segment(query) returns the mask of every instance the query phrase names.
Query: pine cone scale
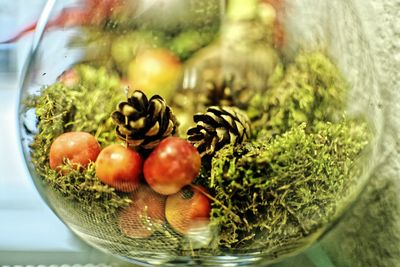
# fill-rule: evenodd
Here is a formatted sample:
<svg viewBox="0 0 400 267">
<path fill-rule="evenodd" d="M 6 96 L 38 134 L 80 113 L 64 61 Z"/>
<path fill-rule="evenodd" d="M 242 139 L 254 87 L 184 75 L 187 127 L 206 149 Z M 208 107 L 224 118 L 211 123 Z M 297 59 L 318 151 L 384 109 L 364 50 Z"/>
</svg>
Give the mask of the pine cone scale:
<svg viewBox="0 0 400 267">
<path fill-rule="evenodd" d="M 144 128 L 145 124 L 146 126 L 145 120 L 146 122 L 145 118 L 140 118 L 137 120 L 130 120 L 128 116 L 127 119 L 127 123 L 125 124 L 128 124 L 130 126 L 131 130 L 135 129 L 139 129 L 135 131 L 138 131 L 143 128 Z"/>
<path fill-rule="evenodd" d="M 139 91 L 134 91 L 131 96 L 131 97 L 128 98 L 128 103 L 133 107 L 140 113 L 145 111 L 147 106 L 149 105 L 149 102 L 146 95 L 143 92 Z"/>
<path fill-rule="evenodd" d="M 118 108 L 122 111 L 120 112 L 125 116 L 130 116 L 136 112 L 138 111 L 135 108 L 131 106 L 127 103 L 125 102 L 121 102 L 123 103 L 120 103 Z"/>
<path fill-rule="evenodd" d="M 140 139 L 142 140 L 137 140 L 129 142 L 130 145 L 137 146 L 141 146 L 143 144 L 144 140 L 145 139 Z"/>
<path fill-rule="evenodd" d="M 199 123 L 197 124 L 200 129 L 205 129 L 203 130 L 209 133 L 211 133 L 215 130 L 214 129 L 213 125 L 209 124 L 205 123 L 207 122 L 199 121 L 201 122 L 197 122 Z"/>
<path fill-rule="evenodd" d="M 172 114 L 172 112 L 170 108 L 166 106 L 164 110 L 160 116 L 160 120 L 159 118 L 160 123 L 160 127 L 162 132 L 167 132 L 169 129 L 171 123 L 173 123 L 174 126 L 176 123 L 175 119 L 171 119 L 164 114 Z"/>
<path fill-rule="evenodd" d="M 203 140 L 205 135 L 200 133 L 201 134 L 193 134 L 188 137 L 188 140 L 191 141 L 199 141 Z"/>
<path fill-rule="evenodd" d="M 175 129 L 175 125 L 173 121 L 169 120 L 168 123 L 167 128 L 164 133 L 163 136 L 165 137 L 169 136 L 173 133 Z"/>
<path fill-rule="evenodd" d="M 118 135 L 120 135 L 125 136 L 130 134 L 131 132 L 132 131 L 128 129 L 125 127 L 118 127 L 117 129 Z"/>
<path fill-rule="evenodd" d="M 216 136 L 218 139 L 218 143 L 222 143 L 229 142 L 229 132 L 224 128 L 217 128 L 216 131 Z"/>
<path fill-rule="evenodd" d="M 158 134 L 160 130 L 160 125 L 157 121 L 145 134 L 145 136 L 154 136 Z"/>
<path fill-rule="evenodd" d="M 159 144 L 161 140 L 154 140 L 156 141 L 149 142 L 145 144 L 141 144 L 143 148 L 147 149 L 151 149 L 158 145 Z"/>
<path fill-rule="evenodd" d="M 233 125 L 234 122 L 231 116 L 225 115 L 221 115 L 221 118 L 224 120 L 225 124 L 229 125 Z"/>
<path fill-rule="evenodd" d="M 233 128 L 236 129 L 238 135 L 239 134 L 241 136 L 243 135 L 240 133 L 245 133 L 247 132 L 245 128 L 245 126 L 244 126 L 240 123 L 236 121 L 234 123 L 235 127 Z"/>
<path fill-rule="evenodd" d="M 115 124 L 125 124 L 126 120 L 126 117 L 122 114 L 118 112 L 113 112 L 111 116 L 112 119 Z"/>
<path fill-rule="evenodd" d="M 228 138 L 233 142 L 231 143 L 238 144 L 239 144 L 243 142 L 244 141 L 246 141 L 243 138 L 243 136 L 237 135 L 231 132 L 230 131 L 229 136 Z"/>
<path fill-rule="evenodd" d="M 165 107 L 166 107 L 165 103 L 161 98 L 161 100 L 157 97 L 155 97 L 150 100 L 152 100 L 149 106 L 148 112 L 152 115 L 152 119 L 158 118 L 162 119 L 162 118 L 165 113 Z"/>
</svg>

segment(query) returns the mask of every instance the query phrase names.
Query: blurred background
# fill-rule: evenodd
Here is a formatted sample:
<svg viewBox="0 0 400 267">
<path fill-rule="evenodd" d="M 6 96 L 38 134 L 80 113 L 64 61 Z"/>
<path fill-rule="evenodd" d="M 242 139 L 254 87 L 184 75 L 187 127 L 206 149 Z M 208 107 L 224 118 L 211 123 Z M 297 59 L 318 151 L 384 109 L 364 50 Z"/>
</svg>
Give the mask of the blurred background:
<svg viewBox="0 0 400 267">
<path fill-rule="evenodd" d="M 400 266 L 400 198 L 399 194 L 400 162 L 400 144 L 398 133 L 400 122 L 398 114 L 400 110 L 400 35 L 400 0 L 370 0 L 377 15 L 370 23 L 376 25 L 376 39 L 372 48 L 382 66 L 384 104 L 386 123 L 384 149 L 388 151 L 386 164 L 378 168 L 362 199 L 352 212 L 318 246 L 311 248 L 308 252 L 290 260 L 279 266 L 318 266 L 322 267 L 341 266 L 357 267 L 372 266 L 385 267 Z M 41 199 L 28 175 L 21 153 L 17 128 L 17 118 L 18 92 L 20 73 L 30 47 L 32 34 L 13 44 L 0 44 L 0 266 L 46 265 L 59 266 L 67 264 L 76 266 L 80 265 L 121 266 L 126 264 L 111 256 L 102 253 L 88 246 L 74 236 L 53 213 Z M 5 40 L 37 19 L 45 0 L 33 0 L 29 1 L 17 0 L 0 0 L 0 40 Z"/>
<path fill-rule="evenodd" d="M 0 192 L 0 265 L 29 265 L 96 264 L 116 265 L 122 263 L 113 257 L 102 253 L 89 247 L 74 236 L 42 201 L 29 177 L 21 154 L 17 129 L 17 114 L 19 78 L 32 41 L 32 34 L 12 44 L 0 44 Z M 5 0 L 0 0 L 0 41 L 9 38 L 19 30 L 35 21 L 40 13 L 45 1 L 41 0 L 26 1 L 20 0 L 13 1 Z"/>
</svg>

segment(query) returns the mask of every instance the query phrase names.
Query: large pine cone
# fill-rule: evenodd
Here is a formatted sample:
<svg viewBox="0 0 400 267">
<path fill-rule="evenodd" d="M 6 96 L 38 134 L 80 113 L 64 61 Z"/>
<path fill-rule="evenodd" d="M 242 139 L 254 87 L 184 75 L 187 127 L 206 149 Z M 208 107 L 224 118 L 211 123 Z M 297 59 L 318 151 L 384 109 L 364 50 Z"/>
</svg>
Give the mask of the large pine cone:
<svg viewBox="0 0 400 267">
<path fill-rule="evenodd" d="M 221 107 L 213 106 L 206 109 L 208 110 L 203 114 L 197 114 L 194 116 L 194 120 L 197 124 L 196 126 L 188 130 L 187 135 L 188 135 L 188 139 L 198 150 L 201 156 L 212 156 L 223 147 L 228 144 L 232 144 L 236 145 L 241 143 L 250 138 L 250 120 L 244 112 L 235 107 Z"/>
<path fill-rule="evenodd" d="M 151 149 L 158 145 L 162 139 L 163 139 L 174 134 L 178 125 L 174 115 L 171 110 L 166 104 L 163 98 L 157 95 L 155 95 L 148 100 L 146 96 L 142 91 L 136 90 L 131 95 L 126 102 L 120 102 L 117 107 L 117 111 L 112 113 L 112 119 L 117 126 L 116 129 L 117 136 L 131 145 L 135 147 L 140 147 L 146 149 Z"/>
</svg>

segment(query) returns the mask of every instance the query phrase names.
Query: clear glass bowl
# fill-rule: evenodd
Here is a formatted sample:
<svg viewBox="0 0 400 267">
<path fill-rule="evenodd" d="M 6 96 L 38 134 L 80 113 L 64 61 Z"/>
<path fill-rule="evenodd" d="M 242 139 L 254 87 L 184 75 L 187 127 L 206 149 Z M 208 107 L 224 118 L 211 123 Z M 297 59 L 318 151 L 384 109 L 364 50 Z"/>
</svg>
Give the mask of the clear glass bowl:
<svg viewBox="0 0 400 267">
<path fill-rule="evenodd" d="M 375 63 L 369 51 L 369 37 L 363 23 L 364 6 L 349 1 L 242 1 L 188 0 L 120 1 L 112 1 L 48 2 L 37 25 L 32 49 L 21 90 L 20 111 L 21 142 L 28 167 L 38 191 L 57 215 L 74 233 L 93 246 L 131 262 L 144 265 L 187 266 L 256 266 L 278 261 L 304 250 L 330 230 L 361 193 L 379 155 L 378 146 L 382 126 Z M 193 202 L 172 206 L 174 216 L 165 218 L 170 193 L 160 196 L 146 178 L 141 177 L 141 188 L 126 193 L 97 179 L 97 165 L 77 170 L 51 169 L 48 162 L 50 146 L 60 134 L 70 131 L 88 131 L 97 138 L 103 148 L 113 143 L 126 143 L 117 138 L 109 117 L 119 101 L 124 101 L 136 89 L 142 89 L 149 97 L 158 93 L 172 109 L 179 123 L 179 136 L 192 142 L 202 154 L 202 171 L 189 187 L 177 194 L 184 200 L 193 199 L 191 193 L 202 195 L 204 205 Z M 194 216 L 205 206 L 211 208 L 206 216 L 198 220 L 192 218 L 193 225 L 183 232 L 177 222 Z M 200 112 L 197 127 L 186 135 L 186 130 L 194 126 L 193 115 Z M 224 130 L 221 138 L 218 131 L 200 132 L 205 126 Z M 151 150 L 136 148 L 145 160 Z M 212 121 L 204 114 L 209 106 L 208 114 L 220 118 Z M 153 206 L 161 207 L 161 214 L 153 215 Z M 192 226 L 205 220 L 201 227 Z M 93 127 L 99 121 L 102 127 Z"/>
</svg>

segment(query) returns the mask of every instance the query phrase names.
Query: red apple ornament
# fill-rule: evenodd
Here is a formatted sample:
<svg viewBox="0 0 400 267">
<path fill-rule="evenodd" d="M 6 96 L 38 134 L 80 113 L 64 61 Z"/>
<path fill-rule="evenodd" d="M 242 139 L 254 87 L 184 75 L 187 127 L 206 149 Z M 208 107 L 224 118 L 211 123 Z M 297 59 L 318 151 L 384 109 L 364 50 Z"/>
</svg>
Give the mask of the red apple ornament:
<svg viewBox="0 0 400 267">
<path fill-rule="evenodd" d="M 142 172 L 143 162 L 141 156 L 134 150 L 118 144 L 113 144 L 103 149 L 100 153 L 95 163 L 96 171 L 96 176 L 104 183 L 109 185 L 122 192 L 131 192 L 136 189 L 139 185 Z"/>
<path fill-rule="evenodd" d="M 199 172 L 201 164 L 201 158 L 196 148 L 186 140 L 176 137 L 169 137 L 160 142 L 160 143 L 151 153 L 144 164 L 144 176 L 147 182 L 152 189 L 157 192 L 164 195 L 168 195 L 176 193 L 186 185 L 190 184 Z"/>
<path fill-rule="evenodd" d="M 86 167 L 91 161 L 95 162 L 101 150 L 101 148 L 99 144 L 94 136 L 86 132 L 68 132 L 62 134 L 55 139 L 52 144 L 50 148 L 49 159 L 50 167 L 53 169 L 60 169 L 66 159 L 70 161 L 73 166 L 77 168 L 82 167 Z"/>
<path fill-rule="evenodd" d="M 166 197 L 155 192 L 152 189 L 145 185 L 141 185 L 138 189 L 133 192 L 131 198 L 132 204 L 128 207 L 120 212 L 118 219 L 118 224 L 121 231 L 127 236 L 133 238 L 146 238 L 152 235 L 156 231 L 158 227 L 164 223 L 165 219 L 165 203 Z"/>
<path fill-rule="evenodd" d="M 205 195 L 201 192 L 207 192 L 203 187 L 193 188 L 188 186 L 183 189 L 179 192 L 175 194 L 168 196 L 166 203 L 165 214 L 166 212 L 166 219 L 176 232 L 185 235 L 192 229 L 194 229 L 207 226 L 209 222 L 210 212 L 211 208 L 210 199 Z"/>
</svg>

